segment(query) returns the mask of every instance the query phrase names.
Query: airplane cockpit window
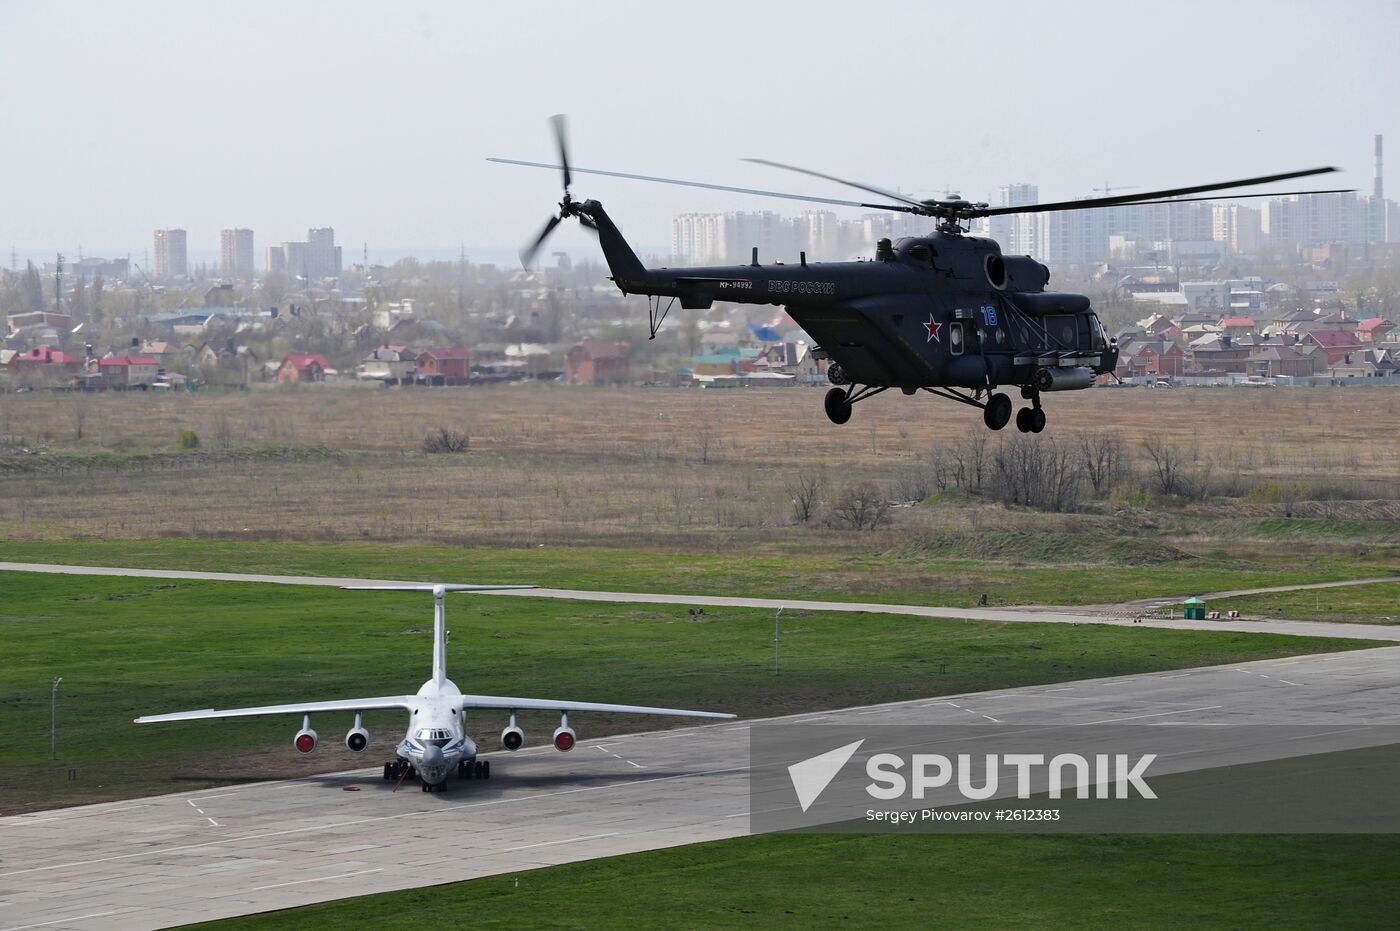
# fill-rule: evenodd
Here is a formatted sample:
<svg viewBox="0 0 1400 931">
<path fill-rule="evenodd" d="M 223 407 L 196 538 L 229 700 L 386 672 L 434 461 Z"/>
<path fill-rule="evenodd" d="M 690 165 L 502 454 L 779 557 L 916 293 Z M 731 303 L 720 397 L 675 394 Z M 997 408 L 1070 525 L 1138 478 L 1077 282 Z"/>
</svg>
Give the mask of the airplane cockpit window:
<svg viewBox="0 0 1400 931">
<path fill-rule="evenodd" d="M 443 746 L 451 741 L 451 732 L 445 729 L 422 728 L 417 732 L 416 737 L 419 741 L 438 746 Z"/>
</svg>

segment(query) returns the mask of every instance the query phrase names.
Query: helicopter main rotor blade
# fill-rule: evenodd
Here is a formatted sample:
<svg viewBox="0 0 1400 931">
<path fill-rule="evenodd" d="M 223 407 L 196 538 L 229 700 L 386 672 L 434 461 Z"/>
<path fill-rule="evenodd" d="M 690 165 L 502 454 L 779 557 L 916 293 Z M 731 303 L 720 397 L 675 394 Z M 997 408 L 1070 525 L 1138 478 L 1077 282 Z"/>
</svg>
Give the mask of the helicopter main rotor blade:
<svg viewBox="0 0 1400 931">
<path fill-rule="evenodd" d="M 561 217 L 552 215 L 548 220 L 534 241 L 529 245 L 522 249 L 520 255 L 523 266 L 528 269 L 531 265 L 537 253 L 561 221 Z"/>
<path fill-rule="evenodd" d="M 983 208 L 967 211 L 962 215 L 969 218 L 990 216 L 1074 210 L 1155 202 L 1174 197 L 1277 182 L 1338 171 L 1334 166 L 1317 168 L 1247 179 L 1148 192 L 1140 194 L 1085 199 L 1015 207 Z"/>
<path fill-rule="evenodd" d="M 921 208 L 925 206 L 919 201 L 898 193 L 886 190 L 869 184 L 852 181 L 815 171 L 760 158 L 746 158 L 745 161 L 786 170 L 834 182 L 846 186 L 872 193 L 898 201 L 916 208 Z"/>
<path fill-rule="evenodd" d="M 684 186 L 706 189 L 840 206 L 861 207 L 870 209 L 906 212 L 918 212 L 914 206 L 859 202 L 754 189 L 612 171 L 571 167 L 572 173 L 587 174 Z M 488 161 L 527 167 L 557 170 L 562 169 L 561 165 L 492 157 Z"/>
<path fill-rule="evenodd" d="M 564 114 L 557 114 L 550 118 L 559 154 L 560 166 L 562 170 L 563 188 L 567 192 L 571 185 L 571 176 L 567 148 L 567 121 Z"/>
<path fill-rule="evenodd" d="M 1234 194 L 1225 193 L 1211 196 L 1174 198 L 1133 204 L 1133 206 L 1180 203 L 1234 199 L 1296 196 L 1303 195 L 1349 193 L 1356 193 L 1355 189 L 1327 189 L 1319 190 Z"/>
</svg>

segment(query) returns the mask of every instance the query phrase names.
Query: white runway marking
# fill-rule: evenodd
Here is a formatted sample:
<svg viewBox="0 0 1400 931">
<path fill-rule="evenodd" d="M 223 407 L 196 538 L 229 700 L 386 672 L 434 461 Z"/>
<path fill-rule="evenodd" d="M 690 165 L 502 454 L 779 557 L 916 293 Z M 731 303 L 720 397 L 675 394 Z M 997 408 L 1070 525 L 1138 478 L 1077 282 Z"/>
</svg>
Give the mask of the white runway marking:
<svg viewBox="0 0 1400 931">
<path fill-rule="evenodd" d="M 375 868 L 331 876 L 314 878 L 254 887 L 251 891 L 260 891 L 310 883 L 328 881 L 381 872 L 383 868 Z"/>
<path fill-rule="evenodd" d="M 514 852 L 542 847 L 600 839 L 616 836 L 621 832 L 611 832 L 608 833 L 570 838 L 509 848 L 504 852 Z"/>
<path fill-rule="evenodd" d="M 95 913 L 39 923 L 21 925 L 3 929 L 3 931 L 25 931 L 29 929 L 45 927 L 58 924 L 66 924 L 94 918 L 103 917 L 118 914 L 116 910 L 103 912 Z"/>
<path fill-rule="evenodd" d="M 1200 711 L 1220 709 L 1222 705 L 1217 705 L 1171 711 L 1142 714 L 1081 723 L 1079 726 L 1113 723 L 1144 718 L 1189 713 Z"/>
<path fill-rule="evenodd" d="M 25 823 L 32 824 L 59 821 L 75 820 L 79 818 L 94 817 L 99 817 L 114 813 L 136 810 L 147 807 L 146 805 L 134 805 L 125 807 L 77 812 L 42 812 L 35 815 L 22 814 L 15 817 L 25 818 Z"/>
</svg>

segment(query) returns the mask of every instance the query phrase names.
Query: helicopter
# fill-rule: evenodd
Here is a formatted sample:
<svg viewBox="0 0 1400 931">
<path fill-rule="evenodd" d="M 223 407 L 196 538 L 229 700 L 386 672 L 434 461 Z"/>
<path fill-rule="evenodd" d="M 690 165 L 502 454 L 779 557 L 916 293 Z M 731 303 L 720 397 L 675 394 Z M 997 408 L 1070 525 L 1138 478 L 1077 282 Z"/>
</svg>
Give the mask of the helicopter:
<svg viewBox="0 0 1400 931">
<path fill-rule="evenodd" d="M 1029 405 L 1014 412 L 1017 430 L 1040 434 L 1047 426 L 1042 394 L 1090 388 L 1116 368 L 1118 348 L 1094 313 L 1089 296 L 1047 290 L 1051 270 L 1032 257 L 1004 255 L 995 239 L 969 235 L 971 221 L 983 217 L 1216 199 L 1194 195 L 1285 181 L 1338 171 L 1332 166 L 1134 194 L 998 208 L 956 197 L 918 200 L 885 188 L 764 159 L 750 161 L 850 187 L 880 198 L 869 203 L 571 166 L 564 116 L 552 117 L 558 164 L 496 158 L 487 161 L 561 171 L 564 199 L 520 257 L 527 268 L 559 223 L 572 217 L 597 235 L 614 284 L 625 294 L 647 295 L 651 339 L 677 301 L 682 309 L 709 309 L 715 301 L 779 305 L 815 341 L 814 358 L 827 361 L 826 415 L 835 425 L 849 422 L 854 404 L 894 388 L 911 397 L 921 391 L 981 409 L 986 427 L 999 431 L 1011 421 L 1015 404 L 1003 388 L 1014 388 Z M 804 251 L 797 265 L 760 264 L 757 246 L 747 266 L 645 268 L 598 200 L 574 200 L 570 191 L 575 174 L 587 174 L 834 205 L 901 212 L 931 218 L 935 227 L 925 236 L 878 240 L 873 261 L 808 262 Z M 1225 195 L 1234 198 L 1345 192 L 1334 190 Z"/>
</svg>

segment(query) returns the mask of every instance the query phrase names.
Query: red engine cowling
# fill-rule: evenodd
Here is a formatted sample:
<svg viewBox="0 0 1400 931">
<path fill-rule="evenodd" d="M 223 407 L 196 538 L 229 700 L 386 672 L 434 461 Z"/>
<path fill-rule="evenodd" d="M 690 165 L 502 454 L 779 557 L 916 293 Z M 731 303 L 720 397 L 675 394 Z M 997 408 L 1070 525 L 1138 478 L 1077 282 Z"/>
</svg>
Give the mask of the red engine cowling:
<svg viewBox="0 0 1400 931">
<path fill-rule="evenodd" d="M 571 750 L 576 744 L 576 734 L 571 727 L 562 726 L 554 732 L 552 740 L 554 747 L 561 752 L 566 752 Z"/>
<path fill-rule="evenodd" d="M 294 745 L 299 752 L 304 753 L 310 753 L 316 748 L 318 739 L 317 733 L 313 730 L 309 728 L 302 728 L 296 735 L 294 739 Z"/>
</svg>

